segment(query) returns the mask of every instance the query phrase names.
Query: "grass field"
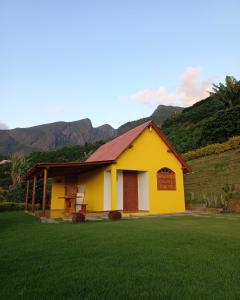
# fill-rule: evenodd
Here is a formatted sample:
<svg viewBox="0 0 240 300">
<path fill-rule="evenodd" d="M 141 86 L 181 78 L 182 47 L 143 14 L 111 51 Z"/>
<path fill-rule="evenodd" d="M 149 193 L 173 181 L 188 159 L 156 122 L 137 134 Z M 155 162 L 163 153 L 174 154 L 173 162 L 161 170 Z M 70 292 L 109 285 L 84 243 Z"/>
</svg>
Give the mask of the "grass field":
<svg viewBox="0 0 240 300">
<path fill-rule="evenodd" d="M 0 300 L 21 299 L 152 299 L 240 299 L 240 215 L 208 216 L 190 216 L 168 217 L 117 221 L 115 222 L 105 221 L 91 222 L 83 224 L 41 224 L 38 219 L 19 212 L 0 213 Z"/>
<path fill-rule="evenodd" d="M 190 202 L 190 198 L 192 197 L 193 203 L 200 203 L 204 201 L 204 198 L 213 199 L 216 197 L 218 200 L 222 195 L 224 196 L 223 188 L 228 184 L 235 186 L 236 190 L 235 196 L 236 200 L 240 200 L 240 148 L 233 150 L 200 158 L 194 159 L 188 162 L 191 166 L 194 172 L 185 176 L 185 197 L 187 202 Z"/>
</svg>

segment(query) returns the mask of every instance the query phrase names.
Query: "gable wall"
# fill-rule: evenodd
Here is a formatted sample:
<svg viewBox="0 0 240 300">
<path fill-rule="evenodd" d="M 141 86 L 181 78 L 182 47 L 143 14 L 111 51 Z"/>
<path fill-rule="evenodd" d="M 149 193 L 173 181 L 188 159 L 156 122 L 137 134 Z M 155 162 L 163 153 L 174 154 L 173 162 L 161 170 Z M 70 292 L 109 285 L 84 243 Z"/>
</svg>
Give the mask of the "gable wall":
<svg viewBox="0 0 240 300">
<path fill-rule="evenodd" d="M 133 147 L 121 154 L 116 163 L 112 165 L 112 170 L 127 170 L 148 171 L 150 204 L 150 213 L 163 213 L 180 212 L 185 211 L 184 194 L 183 178 L 182 165 L 172 153 L 167 152 L 168 148 L 155 131 L 154 128 L 150 131 L 147 127 L 144 132 L 132 143 Z M 163 167 L 167 167 L 173 170 L 176 174 L 176 181 L 177 191 L 157 191 L 157 171 Z"/>
</svg>

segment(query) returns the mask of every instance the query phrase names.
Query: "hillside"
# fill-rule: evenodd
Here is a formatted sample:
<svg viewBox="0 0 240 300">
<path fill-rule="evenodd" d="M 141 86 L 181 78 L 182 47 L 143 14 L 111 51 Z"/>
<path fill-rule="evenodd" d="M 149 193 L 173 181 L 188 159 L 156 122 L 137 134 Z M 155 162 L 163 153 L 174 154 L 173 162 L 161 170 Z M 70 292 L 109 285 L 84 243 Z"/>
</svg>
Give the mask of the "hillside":
<svg viewBox="0 0 240 300">
<path fill-rule="evenodd" d="M 165 112 L 161 105 L 150 117 L 126 123 L 118 129 L 118 135 L 150 119 L 154 119 L 162 128 L 163 131 L 177 150 L 178 152 L 182 153 L 205 146 L 205 145 L 224 142 L 230 137 L 240 135 L 240 106 L 235 106 L 231 108 L 227 108 L 221 101 L 209 97 L 198 102 L 192 106 L 184 109 L 177 107 L 173 107 L 171 113 L 167 115 L 167 118 L 163 121 L 162 116 Z M 158 119 L 160 115 L 162 119 Z"/>
<path fill-rule="evenodd" d="M 59 122 L 26 128 L 18 128 L 10 130 L 0 130 L 0 154 L 7 156 L 8 155 L 15 152 L 20 152 L 29 153 L 33 151 L 46 150 L 69 146 L 79 145 L 83 145 L 86 143 L 94 143 L 98 141 L 107 141 L 118 135 L 143 122 L 152 118 L 153 118 L 160 124 L 174 112 L 183 110 L 179 107 L 166 106 L 160 105 L 154 112 L 152 115 L 144 119 L 139 120 L 135 122 L 129 122 L 117 129 L 114 128 L 107 124 L 95 128 L 93 127 L 90 119 L 85 119 L 73 122 Z"/>
<path fill-rule="evenodd" d="M 240 135 L 240 106 L 236 106 L 231 108 L 225 108 L 223 103 L 210 97 L 197 103 L 190 107 L 183 110 L 181 114 L 176 114 L 165 121 L 162 125 L 162 129 L 169 139 L 179 152 L 183 153 L 209 144 L 226 141 L 230 137 Z"/>
<path fill-rule="evenodd" d="M 206 201 L 210 202 L 212 206 L 217 206 L 221 205 L 221 200 L 227 195 L 223 190 L 229 187 L 230 189 L 234 188 L 233 193 L 233 199 L 240 200 L 240 184 L 239 180 L 240 176 L 240 146 L 239 148 L 220 153 L 207 156 L 195 159 L 188 161 L 188 162 L 192 168 L 193 172 L 190 174 L 185 175 L 185 198 L 187 203 L 206 203 Z"/>
</svg>

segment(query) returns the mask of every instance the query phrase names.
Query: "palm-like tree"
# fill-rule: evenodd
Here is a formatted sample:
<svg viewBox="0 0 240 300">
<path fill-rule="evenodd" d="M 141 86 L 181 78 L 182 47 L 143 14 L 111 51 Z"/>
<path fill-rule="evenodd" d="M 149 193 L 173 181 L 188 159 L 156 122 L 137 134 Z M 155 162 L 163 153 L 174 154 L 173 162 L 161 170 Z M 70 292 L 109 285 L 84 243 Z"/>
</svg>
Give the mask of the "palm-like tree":
<svg viewBox="0 0 240 300">
<path fill-rule="evenodd" d="M 225 81 L 225 85 L 221 83 L 218 84 L 220 85 L 213 84 L 213 92 L 210 92 L 210 95 L 215 99 L 217 99 L 221 101 L 228 107 L 232 107 L 236 105 L 240 105 L 240 81 L 236 80 L 237 79 L 232 76 L 226 76 Z"/>
<path fill-rule="evenodd" d="M 23 177 L 26 173 L 29 167 L 29 165 L 28 161 L 26 157 L 20 154 L 16 153 L 11 156 L 11 170 L 12 186 L 15 187 L 16 187 L 17 184 L 20 183 Z"/>
</svg>

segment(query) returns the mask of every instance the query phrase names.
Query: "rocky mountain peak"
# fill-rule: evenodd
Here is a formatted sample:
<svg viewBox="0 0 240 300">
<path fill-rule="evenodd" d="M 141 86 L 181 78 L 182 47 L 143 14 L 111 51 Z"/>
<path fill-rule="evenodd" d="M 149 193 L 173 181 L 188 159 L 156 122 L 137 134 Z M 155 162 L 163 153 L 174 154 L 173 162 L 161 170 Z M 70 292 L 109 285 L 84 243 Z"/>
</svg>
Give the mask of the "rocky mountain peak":
<svg viewBox="0 0 240 300">
<path fill-rule="evenodd" d="M 114 129 L 110 124 L 105 124 L 97 127 L 93 127 L 91 120 L 87 118 L 72 122 L 65 122 L 63 121 L 26 128 L 18 128 L 10 130 L 0 130 L 0 154 L 7 155 L 16 152 L 21 152 L 28 153 L 35 150 L 46 150 L 60 147 L 76 145 L 83 145 L 86 143 L 93 143 L 97 141 L 107 141 L 124 132 L 150 119 L 154 119 L 159 125 L 174 112 L 183 110 L 179 107 L 159 105 L 150 117 L 145 118 L 131 122 L 128 122 L 117 129 Z"/>
</svg>

